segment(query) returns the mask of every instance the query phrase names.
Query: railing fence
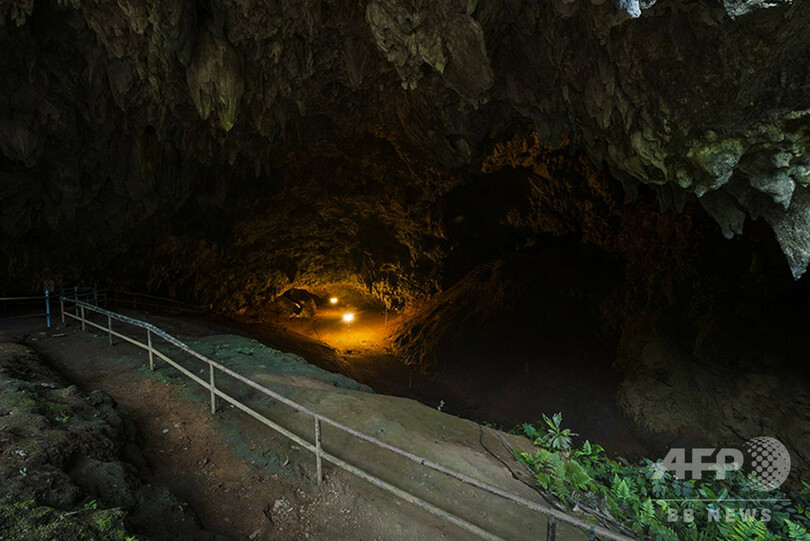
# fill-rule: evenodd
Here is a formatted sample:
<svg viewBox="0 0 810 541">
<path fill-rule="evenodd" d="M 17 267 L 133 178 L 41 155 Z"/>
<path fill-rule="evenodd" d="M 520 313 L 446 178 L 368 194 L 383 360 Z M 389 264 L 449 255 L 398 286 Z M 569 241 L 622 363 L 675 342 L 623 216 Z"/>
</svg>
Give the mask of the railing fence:
<svg viewBox="0 0 810 541">
<path fill-rule="evenodd" d="M 19 296 L 8 296 L 0 297 L 0 319 L 13 319 L 45 317 L 46 328 L 51 328 L 52 324 L 52 319 L 51 298 L 55 291 L 46 287 L 44 291 L 43 295 Z M 75 287 L 71 289 L 62 288 L 59 293 L 60 298 L 72 291 L 75 300 L 91 299 L 97 303 L 99 298 L 99 290 L 94 287 Z M 43 312 L 22 309 L 20 313 L 13 315 L 7 315 L 10 307 L 20 309 L 25 306 L 43 306 L 44 310 Z"/>
<path fill-rule="evenodd" d="M 14 319 L 44 317 L 46 328 L 50 329 L 52 325 L 52 316 L 51 301 L 54 296 L 70 298 L 74 305 L 74 315 L 79 316 L 79 305 L 75 302 L 81 300 L 89 302 L 97 306 L 111 307 L 130 307 L 134 309 L 151 309 L 174 313 L 200 314 L 212 310 L 212 305 L 198 305 L 158 296 L 127 291 L 100 289 L 96 287 L 80 287 L 76 286 L 72 288 L 59 288 L 58 295 L 55 289 L 45 289 L 43 295 L 17 296 L 0 296 L 0 319 Z M 24 308 L 37 305 L 42 306 L 44 311 Z M 9 308 L 16 308 L 19 313 L 8 316 Z"/>
<path fill-rule="evenodd" d="M 621 540 L 632 539 L 600 526 L 594 525 L 549 506 L 524 498 L 375 438 L 320 414 L 243 376 L 195 351 L 178 339 L 152 324 L 107 310 L 93 303 L 80 300 L 76 294 L 72 297 L 63 295 L 59 297 L 62 323 L 68 317 L 80 321 L 83 331 L 89 325 L 107 334 L 111 345 L 115 337 L 147 351 L 151 370 L 155 369 L 155 357 L 165 362 L 210 392 L 210 408 L 212 415 L 217 413 L 217 398 L 221 399 L 291 440 L 315 455 L 317 483 L 323 483 L 323 460 L 327 461 L 481 538 L 492 540 L 499 537 L 468 521 L 444 510 L 324 450 L 322 443 L 322 425 L 326 425 L 433 470 L 546 516 L 548 520 L 546 539 L 556 540 L 558 522 L 584 531 L 590 540 L 600 539 Z M 312 418 L 314 425 L 314 437 L 312 443 L 263 415 L 225 392 L 217 383 L 216 374 L 226 375 L 260 393 Z M 158 337 L 208 365 L 208 379 L 204 380 L 156 348 L 152 337 Z M 145 343 L 113 329 L 113 320 L 146 330 Z M 106 327 L 88 319 L 88 312 L 106 316 Z M 74 303 L 73 315 L 65 307 L 65 303 Z"/>
</svg>

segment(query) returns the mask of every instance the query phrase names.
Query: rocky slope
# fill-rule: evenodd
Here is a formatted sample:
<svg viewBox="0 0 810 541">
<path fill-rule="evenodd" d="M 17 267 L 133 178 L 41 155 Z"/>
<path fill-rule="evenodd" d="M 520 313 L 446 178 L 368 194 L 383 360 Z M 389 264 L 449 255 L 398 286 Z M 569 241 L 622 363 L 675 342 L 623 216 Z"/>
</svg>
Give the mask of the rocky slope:
<svg viewBox="0 0 810 541">
<path fill-rule="evenodd" d="M 137 435 L 133 422 L 118 410 L 110 397 L 99 391 L 83 395 L 73 386 L 67 386 L 44 366 L 35 353 L 25 346 L 3 341 L 0 346 L 0 499 L 0 539 L 63 540 L 85 539 L 124 540 L 134 539 L 133 534 L 145 539 L 176 539 L 215 540 L 224 538 L 201 530 L 196 518 L 187 506 L 164 488 L 144 483 L 139 473 L 148 466 L 136 445 Z"/>
</svg>

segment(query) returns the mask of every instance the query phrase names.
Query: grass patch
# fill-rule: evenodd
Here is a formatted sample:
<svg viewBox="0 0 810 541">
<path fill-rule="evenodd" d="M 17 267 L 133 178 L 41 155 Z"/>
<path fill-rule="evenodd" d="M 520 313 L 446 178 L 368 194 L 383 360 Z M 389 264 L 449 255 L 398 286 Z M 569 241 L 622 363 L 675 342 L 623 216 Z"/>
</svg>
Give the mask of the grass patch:
<svg viewBox="0 0 810 541">
<path fill-rule="evenodd" d="M 162 371 L 156 366 L 156 370 L 150 370 L 148 364 L 143 364 L 138 370 L 139 374 L 143 377 L 149 378 L 157 381 L 163 384 L 167 385 L 172 383 L 172 377 Z"/>
</svg>

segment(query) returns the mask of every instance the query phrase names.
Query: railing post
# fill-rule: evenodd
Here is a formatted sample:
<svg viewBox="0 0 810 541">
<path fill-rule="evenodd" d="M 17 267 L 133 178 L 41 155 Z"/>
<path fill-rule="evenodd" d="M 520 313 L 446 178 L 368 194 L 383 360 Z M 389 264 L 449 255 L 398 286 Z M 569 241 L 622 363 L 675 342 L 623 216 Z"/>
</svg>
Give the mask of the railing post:
<svg viewBox="0 0 810 541">
<path fill-rule="evenodd" d="M 321 422 L 319 418 L 315 418 L 315 431 L 316 463 L 317 479 L 318 485 L 321 485 L 323 481 L 322 458 L 322 443 L 321 426 Z"/>
<path fill-rule="evenodd" d="M 65 321 L 64 304 L 64 300 L 63 296 L 60 296 L 60 307 L 61 321 L 64 326 Z"/>
<path fill-rule="evenodd" d="M 594 541 L 596 540 L 595 531 L 595 527 L 593 526 L 591 526 L 589 532 L 589 541 Z"/>
<path fill-rule="evenodd" d="M 46 288 L 45 293 L 46 316 L 46 324 L 48 329 L 52 328 L 51 327 L 51 318 L 50 303 L 49 292 Z"/>
<path fill-rule="evenodd" d="M 108 322 L 109 341 L 109 345 L 112 346 L 113 344 L 112 324 L 112 320 L 110 315 L 107 316 Z"/>
<path fill-rule="evenodd" d="M 78 286 L 74 286 L 74 315 L 78 316 L 79 314 L 78 299 Z"/>
<path fill-rule="evenodd" d="M 216 399 L 214 369 L 213 363 L 209 363 L 210 375 L 211 411 L 212 415 L 216 413 Z"/>
<path fill-rule="evenodd" d="M 85 313 L 85 307 L 81 305 L 80 309 L 81 317 L 81 328 L 82 330 L 86 330 Z"/>
<path fill-rule="evenodd" d="M 95 284 L 93 287 L 93 302 L 97 307 L 98 305 L 98 298 L 97 287 Z"/>
<path fill-rule="evenodd" d="M 556 541 L 556 519 L 548 516 L 547 528 L 547 532 L 546 541 Z"/>
<path fill-rule="evenodd" d="M 152 343 L 151 331 L 147 328 L 147 339 L 149 359 L 149 367 L 153 372 L 155 368 L 154 363 L 154 359 Z"/>
</svg>

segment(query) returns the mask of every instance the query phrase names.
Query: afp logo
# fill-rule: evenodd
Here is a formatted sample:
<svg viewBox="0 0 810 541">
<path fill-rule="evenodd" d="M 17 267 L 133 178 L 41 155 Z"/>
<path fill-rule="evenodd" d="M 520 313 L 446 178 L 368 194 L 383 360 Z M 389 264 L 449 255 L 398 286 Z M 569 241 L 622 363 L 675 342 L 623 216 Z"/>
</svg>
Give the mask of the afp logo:
<svg viewBox="0 0 810 541">
<path fill-rule="evenodd" d="M 755 437 L 745 443 L 744 448 L 749 459 L 746 463 L 749 467 L 751 475 L 757 489 L 761 491 L 770 491 L 778 488 L 787 480 L 791 467 L 791 460 L 787 448 L 777 439 L 770 437 Z"/>
<path fill-rule="evenodd" d="M 687 460 L 686 448 L 672 448 L 662 462 L 654 465 L 655 474 L 660 478 L 665 471 L 670 471 L 677 478 L 683 480 L 692 479 L 701 480 L 704 473 L 714 472 L 715 479 L 724 480 L 728 471 L 736 471 L 742 469 L 747 473 L 753 484 L 753 488 L 760 491 L 770 491 L 778 488 L 786 481 L 791 469 L 791 460 L 787 448 L 777 439 L 770 437 L 755 437 L 745 443 L 742 450 L 731 448 L 692 448 L 690 460 Z"/>
</svg>

